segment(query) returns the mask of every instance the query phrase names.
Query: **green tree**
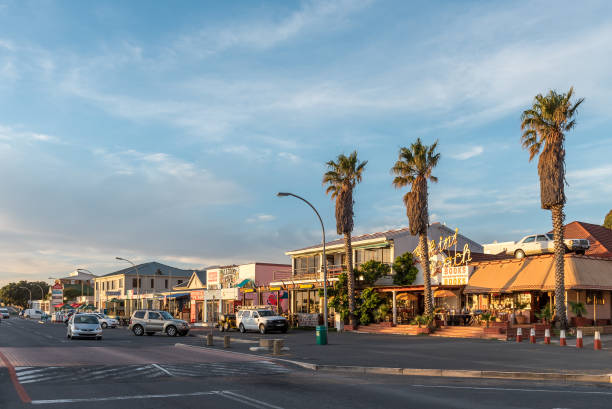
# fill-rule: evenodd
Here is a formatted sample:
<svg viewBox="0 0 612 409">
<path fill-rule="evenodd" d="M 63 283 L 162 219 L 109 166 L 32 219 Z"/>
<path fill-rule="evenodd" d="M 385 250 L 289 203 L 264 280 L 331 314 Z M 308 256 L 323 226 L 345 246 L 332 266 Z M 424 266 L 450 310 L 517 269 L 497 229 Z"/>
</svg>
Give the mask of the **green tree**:
<svg viewBox="0 0 612 409">
<path fill-rule="evenodd" d="M 27 308 L 30 297 L 30 292 L 33 300 L 41 299 L 45 299 L 48 295 L 49 285 L 43 281 L 29 282 L 22 280 L 22 281 L 10 283 L 0 288 L 0 300 L 1 298 L 6 305 L 14 305 Z M 22 286 L 30 290 L 23 289 Z"/>
<path fill-rule="evenodd" d="M 328 289 L 328 307 L 333 308 L 336 314 L 340 314 L 343 321 L 349 316 L 349 308 L 347 288 L 347 277 L 346 273 L 341 273 L 338 277 L 338 281 L 334 283 L 333 287 Z M 323 297 L 323 289 L 319 289 L 319 296 Z"/>
<path fill-rule="evenodd" d="M 538 173 L 540 181 L 541 205 L 543 209 L 551 210 L 552 218 L 554 242 L 555 285 L 555 307 L 556 315 L 562 328 L 567 330 L 568 324 L 565 303 L 564 270 L 564 258 L 565 248 L 563 243 L 564 233 L 564 206 L 566 202 L 565 188 L 565 134 L 575 127 L 576 121 L 574 117 L 578 108 L 584 99 L 579 99 L 575 102 L 571 102 L 574 91 L 572 86 L 567 94 L 550 90 L 546 97 L 539 93 L 535 98 L 532 107 L 523 112 L 521 118 L 521 127 L 522 133 L 521 140 L 523 148 L 529 150 L 530 155 L 529 161 L 539 154 Z"/>
<path fill-rule="evenodd" d="M 360 301 L 358 310 L 359 320 L 362 325 L 367 325 L 372 322 L 377 314 L 379 309 L 384 302 L 384 301 L 380 296 L 373 288 L 365 288 L 361 293 L 360 297 Z"/>
<path fill-rule="evenodd" d="M 407 252 L 396 258 L 393 264 L 393 269 L 395 273 L 393 279 L 394 284 L 403 286 L 412 285 L 414 282 L 418 273 L 418 269 L 416 266 L 417 261 L 416 261 L 414 256 L 411 252 Z"/>
<path fill-rule="evenodd" d="M 331 195 L 331 200 L 336 199 L 335 208 L 335 213 L 337 233 L 344 235 L 344 241 L 347 275 L 347 283 L 350 325 L 356 325 L 354 313 L 355 313 L 355 289 L 354 270 L 352 256 L 352 250 L 351 235 L 354 227 L 353 198 L 353 192 L 357 184 L 361 182 L 367 161 L 359 161 L 357 157 L 357 152 L 355 151 L 348 156 L 341 154 L 337 157 L 336 161 L 331 160 L 327 163 L 328 171 L 324 174 L 322 183 L 327 186 L 326 193 Z"/>
<path fill-rule="evenodd" d="M 404 203 L 406 207 L 409 221 L 410 233 L 419 236 L 419 256 L 423 270 L 424 285 L 425 315 L 433 315 L 433 307 L 427 235 L 429 221 L 428 212 L 428 188 L 427 181 L 437 182 L 437 178 L 433 176 L 432 172 L 440 158 L 440 154 L 436 153 L 437 141 L 430 146 L 424 145 L 419 138 L 408 148 L 404 147 L 400 148 L 398 160 L 390 171 L 396 175 L 392 184 L 398 189 L 410 184 L 412 189 L 404 195 Z"/>
<path fill-rule="evenodd" d="M 609 229 L 612 229 L 612 210 L 610 210 L 606 216 L 604 220 L 603 226 Z"/>
<path fill-rule="evenodd" d="M 363 280 L 366 285 L 372 286 L 377 280 L 385 275 L 388 275 L 390 271 L 390 267 L 386 264 L 379 261 L 374 260 L 370 260 L 362 264 L 359 268 L 357 273 L 363 276 Z"/>
</svg>

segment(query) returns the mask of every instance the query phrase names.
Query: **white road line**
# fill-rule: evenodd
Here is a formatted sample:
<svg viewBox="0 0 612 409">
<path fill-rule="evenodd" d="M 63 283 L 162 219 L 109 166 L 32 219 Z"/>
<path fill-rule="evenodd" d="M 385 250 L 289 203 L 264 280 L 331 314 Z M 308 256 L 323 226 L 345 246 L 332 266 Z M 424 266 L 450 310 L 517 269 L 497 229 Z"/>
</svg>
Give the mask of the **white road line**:
<svg viewBox="0 0 612 409">
<path fill-rule="evenodd" d="M 248 405 L 260 408 L 283 409 L 283 408 L 278 406 L 272 405 L 262 401 L 252 398 L 237 394 L 233 392 L 229 391 L 221 391 L 219 394 L 223 396 L 240 402 Z"/>
<path fill-rule="evenodd" d="M 95 398 L 60 399 L 38 400 L 32 400 L 31 404 L 37 405 L 44 404 L 76 403 L 85 402 L 112 401 L 136 399 L 144 399 L 167 398 L 195 396 L 214 395 L 218 395 L 219 391 L 208 391 L 204 392 L 181 393 L 171 394 L 160 394 L 144 395 L 122 396 L 118 396 Z"/>
<path fill-rule="evenodd" d="M 563 390 L 541 389 L 514 388 L 492 387 L 475 387 L 461 386 L 439 385 L 425 385 L 413 384 L 412 387 L 429 388 L 456 389 L 481 390 L 509 391 L 532 392 L 564 393 L 579 394 L 593 394 L 608 395 L 612 395 L 612 392 L 596 391 Z"/>
<path fill-rule="evenodd" d="M 173 374 L 164 368 L 157 364 L 152 364 L 152 366 L 160 370 L 168 375 L 168 376 L 173 377 Z"/>
</svg>

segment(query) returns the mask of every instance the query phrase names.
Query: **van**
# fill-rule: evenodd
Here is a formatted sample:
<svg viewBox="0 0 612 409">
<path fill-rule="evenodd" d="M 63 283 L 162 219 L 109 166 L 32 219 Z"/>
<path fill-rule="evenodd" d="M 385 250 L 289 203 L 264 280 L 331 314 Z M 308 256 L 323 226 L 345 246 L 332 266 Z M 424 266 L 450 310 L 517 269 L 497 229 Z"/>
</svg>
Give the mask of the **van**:
<svg viewBox="0 0 612 409">
<path fill-rule="evenodd" d="M 38 319 L 42 319 L 44 315 L 44 314 L 42 311 L 34 309 L 26 309 L 24 313 L 24 318 Z"/>
</svg>

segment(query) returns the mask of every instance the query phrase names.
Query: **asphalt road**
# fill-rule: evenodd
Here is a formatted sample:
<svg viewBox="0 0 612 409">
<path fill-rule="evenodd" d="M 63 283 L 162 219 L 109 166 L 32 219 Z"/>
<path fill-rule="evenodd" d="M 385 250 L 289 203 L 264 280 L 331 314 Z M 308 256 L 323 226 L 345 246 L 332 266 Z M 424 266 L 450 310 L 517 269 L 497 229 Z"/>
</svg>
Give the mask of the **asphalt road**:
<svg viewBox="0 0 612 409">
<path fill-rule="evenodd" d="M 612 387 L 608 385 L 573 385 L 537 382 L 395 376 L 348 376 L 312 372 L 281 363 L 266 356 L 238 354 L 218 349 L 199 348 L 203 340 L 197 337 L 170 338 L 165 336 L 136 337 L 124 329 L 107 329 L 102 340 L 66 340 L 65 326 L 11 318 L 0 325 L 0 409 L 35 407 L 47 408 L 234 408 L 481 408 L 609 408 L 612 397 Z M 255 334 L 236 335 L 235 348 L 255 342 L 259 336 Z M 174 346 L 178 342 L 195 345 L 191 347 Z M 296 332 L 295 339 L 306 337 Z"/>
</svg>

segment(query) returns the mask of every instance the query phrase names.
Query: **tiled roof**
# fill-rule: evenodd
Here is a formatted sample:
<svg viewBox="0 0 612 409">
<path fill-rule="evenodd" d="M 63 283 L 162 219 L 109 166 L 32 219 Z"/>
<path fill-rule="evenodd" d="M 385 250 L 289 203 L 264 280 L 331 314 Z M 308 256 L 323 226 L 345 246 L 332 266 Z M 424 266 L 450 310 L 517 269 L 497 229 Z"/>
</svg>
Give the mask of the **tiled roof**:
<svg viewBox="0 0 612 409">
<path fill-rule="evenodd" d="M 566 239 L 587 239 L 590 243 L 590 247 L 585 254 L 587 255 L 603 257 L 612 257 L 612 230 L 606 228 L 600 225 L 593 224 L 575 221 L 566 225 L 564 235 Z"/>
<path fill-rule="evenodd" d="M 190 277 L 194 270 L 186 270 L 180 269 L 162 264 L 157 262 L 149 262 L 137 265 L 136 265 L 139 275 L 143 276 L 148 275 L 153 275 L 170 276 L 168 275 L 177 276 Z M 120 274 L 132 275 L 136 275 L 137 273 L 135 268 L 131 266 L 127 267 L 127 268 L 100 276 L 102 277 Z M 162 274 L 157 274 L 158 269 Z"/>
</svg>

